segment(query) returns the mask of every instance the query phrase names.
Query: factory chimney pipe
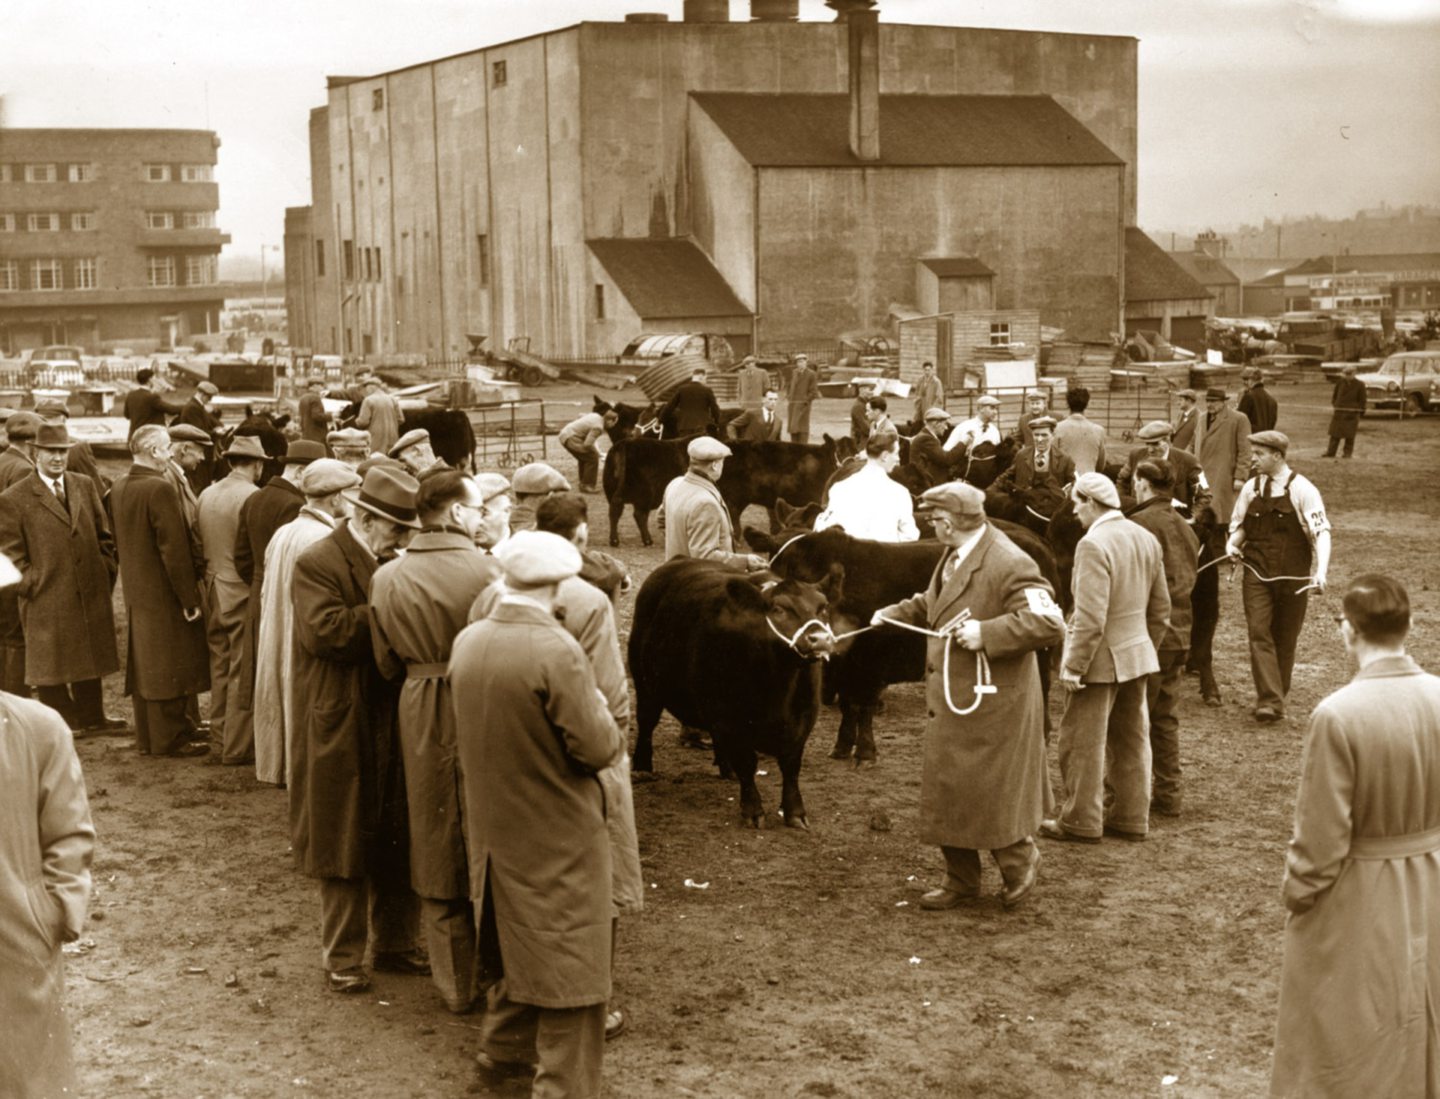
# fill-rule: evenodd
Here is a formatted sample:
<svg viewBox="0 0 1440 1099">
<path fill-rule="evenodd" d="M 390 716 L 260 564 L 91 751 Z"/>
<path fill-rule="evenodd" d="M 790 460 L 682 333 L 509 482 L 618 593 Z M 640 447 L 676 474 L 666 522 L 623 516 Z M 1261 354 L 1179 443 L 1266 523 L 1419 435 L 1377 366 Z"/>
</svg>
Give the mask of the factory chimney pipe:
<svg viewBox="0 0 1440 1099">
<path fill-rule="evenodd" d="M 828 6 L 837 11 L 837 21 L 845 23 L 847 30 L 849 98 L 850 102 L 850 146 L 852 154 L 860 161 L 871 162 L 880 160 L 879 101 L 879 46 L 878 13 L 875 9 L 876 0 L 827 0 Z"/>
</svg>

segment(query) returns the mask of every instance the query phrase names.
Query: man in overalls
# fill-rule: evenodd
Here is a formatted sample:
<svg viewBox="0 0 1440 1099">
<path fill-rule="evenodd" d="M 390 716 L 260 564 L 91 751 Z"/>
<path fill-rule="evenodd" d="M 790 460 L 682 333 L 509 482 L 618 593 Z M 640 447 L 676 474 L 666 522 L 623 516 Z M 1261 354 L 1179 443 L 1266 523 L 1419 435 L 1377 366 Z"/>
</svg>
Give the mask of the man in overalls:
<svg viewBox="0 0 1440 1099">
<path fill-rule="evenodd" d="M 1283 718 L 1285 699 L 1290 686 L 1296 645 L 1304 620 L 1310 590 L 1324 592 L 1330 555 L 1330 527 L 1318 489 L 1308 479 L 1290 469 L 1286 460 L 1290 440 L 1285 434 L 1271 430 L 1248 435 L 1254 451 L 1257 474 L 1246 482 L 1238 495 L 1231 518 L 1227 554 L 1244 562 L 1242 593 L 1248 628 L 1250 655 L 1257 696 L 1254 718 L 1264 724 Z"/>
</svg>

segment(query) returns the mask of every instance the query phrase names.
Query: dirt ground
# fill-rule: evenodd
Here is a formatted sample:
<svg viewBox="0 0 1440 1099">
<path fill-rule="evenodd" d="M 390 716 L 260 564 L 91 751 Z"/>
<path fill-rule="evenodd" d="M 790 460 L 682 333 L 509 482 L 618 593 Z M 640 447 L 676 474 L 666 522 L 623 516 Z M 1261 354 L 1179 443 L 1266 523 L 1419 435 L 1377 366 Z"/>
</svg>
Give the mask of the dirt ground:
<svg viewBox="0 0 1440 1099">
<path fill-rule="evenodd" d="M 677 748 L 668 716 L 657 737 L 656 778 L 634 788 L 648 907 L 621 927 L 615 994 L 631 1015 L 629 1031 L 606 1049 L 606 1094 L 633 1096 L 996 1096 L 1255 1096 L 1267 1089 L 1284 916 L 1277 895 L 1306 718 L 1314 703 L 1349 678 L 1329 595 L 1311 602 L 1287 721 L 1266 728 L 1254 724 L 1238 582 L 1226 585 L 1216 652 L 1225 706 L 1207 710 L 1190 679 L 1181 706 L 1186 813 L 1156 820 L 1148 842 L 1075 846 L 1044 841 L 1039 887 L 1024 907 L 1004 913 L 996 899 L 946 913 L 921 912 L 917 896 L 940 880 L 940 854 L 915 838 L 923 700 L 918 684 L 892 688 L 878 723 L 881 761 L 863 773 L 828 758 L 839 715 L 823 711 L 802 774 L 812 831 L 739 828 L 734 784 L 719 781 L 705 755 Z M 471 1066 L 480 1018 L 447 1015 L 427 980 L 378 974 L 371 994 L 340 998 L 325 991 L 319 964 L 317 889 L 291 867 L 284 792 L 257 783 L 250 768 L 139 757 L 126 739 L 80 741 L 98 836 L 92 921 L 68 960 L 68 1001 L 86 1096 L 481 1095 Z M 1291 461 L 1319 484 L 1336 528 L 1332 586 L 1372 568 L 1405 578 L 1415 604 L 1414 654 L 1440 670 L 1440 491 L 1440 420 L 1364 422 L 1353 462 L 1322 459 L 1329 388 L 1319 385 L 1279 387 L 1280 425 L 1296 439 Z M 639 580 L 660 561 L 660 549 L 643 550 L 627 517 L 621 554 Z M 588 403 L 588 391 L 544 389 L 559 423 Z M 834 430 L 846 421 L 847 401 L 817 405 L 816 425 Z M 779 802 L 778 768 L 762 760 L 761 789 L 772 812 Z M 127 712 L 115 676 L 108 685 L 114 712 Z M 551 442 L 551 459 L 573 477 L 573 462 Z M 603 544 L 603 500 L 591 512 Z"/>
</svg>

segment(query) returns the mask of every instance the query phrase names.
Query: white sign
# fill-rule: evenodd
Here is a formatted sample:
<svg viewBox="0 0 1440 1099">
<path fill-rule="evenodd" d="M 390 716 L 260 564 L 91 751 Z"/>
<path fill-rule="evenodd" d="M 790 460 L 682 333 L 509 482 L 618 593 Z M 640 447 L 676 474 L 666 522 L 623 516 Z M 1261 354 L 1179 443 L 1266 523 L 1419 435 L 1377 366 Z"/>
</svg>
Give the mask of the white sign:
<svg viewBox="0 0 1440 1099">
<path fill-rule="evenodd" d="M 1223 354 L 1221 351 L 1213 349 L 1206 349 L 1206 361 L 1208 365 L 1215 365 L 1219 366 L 1224 364 Z"/>
<path fill-rule="evenodd" d="M 1037 377 L 1036 362 L 1031 360 L 983 362 L 985 382 L 983 387 L 988 391 L 996 389 L 1033 389 L 1037 387 Z"/>
</svg>

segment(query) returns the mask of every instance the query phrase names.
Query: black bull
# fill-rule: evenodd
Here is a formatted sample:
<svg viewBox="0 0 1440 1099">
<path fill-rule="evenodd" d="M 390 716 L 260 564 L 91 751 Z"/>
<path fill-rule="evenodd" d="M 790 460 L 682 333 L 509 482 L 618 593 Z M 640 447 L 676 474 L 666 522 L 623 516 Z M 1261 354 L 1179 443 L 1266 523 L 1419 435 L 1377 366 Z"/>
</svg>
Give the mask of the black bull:
<svg viewBox="0 0 1440 1099">
<path fill-rule="evenodd" d="M 746 527 L 745 538 L 754 550 L 772 553 L 771 568 L 777 575 L 808 582 L 838 572 L 843 594 L 831 611 L 835 630 L 840 634 L 869 624 L 873 612 L 925 590 L 946 547 L 931 541 L 891 544 L 855 539 L 836 527 L 822 532 L 786 531 L 774 536 Z M 920 681 L 925 675 L 927 638 L 911 631 L 883 625 L 860 634 L 838 649 L 827 670 L 841 709 L 841 721 L 832 757 L 843 759 L 854 755 L 857 766 L 877 759 L 872 723 L 881 694 L 887 684 Z M 1034 560 L 1045 578 L 1058 593 L 1059 578 L 1053 553 L 1043 539 L 1025 529 L 1002 521 L 991 522 Z M 1050 662 L 1048 649 L 1038 659 L 1042 689 L 1049 700 Z"/>
</svg>

